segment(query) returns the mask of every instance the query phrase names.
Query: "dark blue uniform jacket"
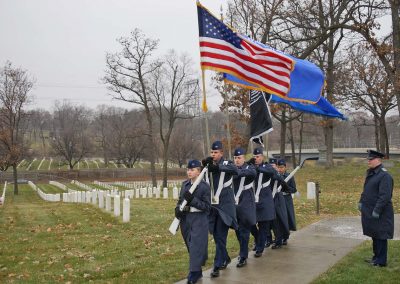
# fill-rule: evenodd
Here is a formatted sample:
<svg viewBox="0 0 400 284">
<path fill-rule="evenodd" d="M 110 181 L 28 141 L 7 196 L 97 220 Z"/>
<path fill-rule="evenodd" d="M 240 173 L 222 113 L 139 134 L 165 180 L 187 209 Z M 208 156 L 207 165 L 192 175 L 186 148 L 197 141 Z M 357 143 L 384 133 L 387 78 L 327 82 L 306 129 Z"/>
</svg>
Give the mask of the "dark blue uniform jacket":
<svg viewBox="0 0 400 284">
<path fill-rule="evenodd" d="M 245 164 L 238 168 L 238 175 L 234 176 L 234 181 L 233 179 L 235 196 L 236 196 L 239 190 L 240 183 L 242 178 L 245 177 L 244 183 L 244 187 L 249 187 L 253 184 L 253 188 L 246 189 L 242 191 L 240 195 L 238 204 L 236 206 L 236 211 L 238 222 L 240 227 L 245 227 L 250 230 L 252 226 L 256 224 L 256 211 L 254 193 L 253 189 L 255 184 L 253 182 L 257 174 L 254 166 Z"/>
<path fill-rule="evenodd" d="M 201 181 L 193 193 L 194 197 L 189 206 L 199 210 L 202 212 L 187 212 L 181 219 L 180 226 L 182 235 L 189 253 L 190 263 L 190 271 L 202 271 L 201 266 L 205 264 L 208 256 L 208 216 L 211 208 L 210 201 L 210 187 L 205 181 Z M 190 180 L 187 180 L 182 183 L 179 200 L 177 206 L 179 206 L 184 199 L 183 196 L 186 191 L 189 191 L 191 184 Z"/>
<path fill-rule="evenodd" d="M 210 221 L 209 228 L 211 233 L 213 232 L 215 219 L 215 215 L 218 214 L 225 224 L 230 227 L 236 230 L 238 226 L 236 214 L 236 209 L 234 196 L 234 192 L 231 183 L 231 185 L 224 187 L 221 192 L 219 198 L 219 204 L 212 205 L 212 209 L 210 215 Z M 228 183 L 233 177 L 233 175 L 237 175 L 237 168 L 232 161 L 225 161 L 222 157 L 218 164 L 218 172 L 212 172 L 213 179 L 214 193 L 216 195 L 221 175 L 224 171 L 224 179 L 223 183 Z M 212 175 L 208 172 L 209 178 Z"/>
<path fill-rule="evenodd" d="M 271 179 L 271 181 L 269 185 L 261 189 L 258 203 L 256 203 L 256 216 L 257 222 L 264 221 L 273 221 L 276 217 L 274 202 L 272 196 L 272 188 L 274 181 L 273 177 L 278 174 L 272 166 L 268 164 L 263 164 L 256 166 L 257 172 L 257 176 L 255 180 L 255 188 L 254 190 L 256 193 L 259 182 L 263 184 L 267 182 L 267 181 Z M 262 173 L 262 178 L 260 177 Z"/>
<path fill-rule="evenodd" d="M 292 232 L 296 230 L 296 224 L 295 213 L 292 195 L 293 194 L 297 192 L 296 185 L 294 177 L 292 177 L 287 183 L 288 187 L 287 191 L 283 193 L 284 199 L 285 197 L 286 206 L 288 217 L 288 222 L 289 228 Z M 283 175 L 284 180 L 288 175 L 290 174 L 286 172 Z"/>
</svg>

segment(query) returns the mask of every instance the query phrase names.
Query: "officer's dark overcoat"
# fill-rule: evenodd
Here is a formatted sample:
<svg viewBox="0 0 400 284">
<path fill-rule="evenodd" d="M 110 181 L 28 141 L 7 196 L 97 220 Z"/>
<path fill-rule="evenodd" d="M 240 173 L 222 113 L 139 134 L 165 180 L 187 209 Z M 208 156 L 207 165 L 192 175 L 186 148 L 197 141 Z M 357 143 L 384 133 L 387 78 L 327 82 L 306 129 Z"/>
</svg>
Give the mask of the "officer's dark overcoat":
<svg viewBox="0 0 400 284">
<path fill-rule="evenodd" d="M 189 253 L 190 263 L 190 271 L 202 271 L 201 266 L 205 265 L 208 255 L 208 216 L 211 208 L 210 199 L 210 187 L 205 181 L 201 181 L 194 192 L 194 198 L 190 204 L 191 207 L 201 210 L 201 212 L 187 212 L 181 219 L 180 226 L 182 235 Z M 179 200 L 177 206 L 179 206 L 184 199 L 183 197 L 184 193 L 190 189 L 191 186 L 190 179 L 182 183 Z"/>
<path fill-rule="evenodd" d="M 361 195 L 360 202 L 362 204 L 361 213 L 361 218 L 364 235 L 379 239 L 392 239 L 394 232 L 394 215 L 392 203 L 393 180 L 391 176 L 382 165 L 381 165 L 373 169 L 368 169 L 363 192 Z M 372 212 L 374 211 L 379 214 L 379 219 L 372 218 Z"/>
</svg>

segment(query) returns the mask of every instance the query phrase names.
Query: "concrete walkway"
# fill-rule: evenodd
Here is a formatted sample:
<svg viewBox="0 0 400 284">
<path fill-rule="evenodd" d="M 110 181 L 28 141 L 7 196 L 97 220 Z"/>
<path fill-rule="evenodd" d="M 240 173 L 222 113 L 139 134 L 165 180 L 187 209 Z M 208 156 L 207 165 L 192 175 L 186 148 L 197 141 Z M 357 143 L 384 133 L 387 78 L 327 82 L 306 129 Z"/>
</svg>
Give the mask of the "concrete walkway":
<svg viewBox="0 0 400 284">
<path fill-rule="evenodd" d="M 254 258 L 254 252 L 250 252 L 247 266 L 240 268 L 236 268 L 237 259 L 232 259 L 232 262 L 226 270 L 221 271 L 219 278 L 210 278 L 210 274 L 211 270 L 203 271 L 203 279 L 197 283 L 278 283 L 282 284 L 287 283 L 293 284 L 308 283 L 330 268 L 333 265 L 365 240 L 371 239 L 362 235 L 362 231 L 360 217 L 344 217 L 340 218 L 323 220 L 292 233 L 288 245 L 278 250 L 266 249 L 262 257 L 258 258 Z M 400 240 L 400 215 L 395 215 L 395 239 Z M 185 279 L 177 283 L 186 283 Z"/>
</svg>

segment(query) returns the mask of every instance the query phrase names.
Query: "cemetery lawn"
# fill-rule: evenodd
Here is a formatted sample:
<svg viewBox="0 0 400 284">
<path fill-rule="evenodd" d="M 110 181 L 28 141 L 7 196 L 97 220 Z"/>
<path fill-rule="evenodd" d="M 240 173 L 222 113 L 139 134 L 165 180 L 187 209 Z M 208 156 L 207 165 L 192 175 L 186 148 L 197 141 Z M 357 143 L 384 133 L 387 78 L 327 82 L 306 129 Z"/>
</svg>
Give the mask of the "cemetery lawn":
<svg viewBox="0 0 400 284">
<path fill-rule="evenodd" d="M 388 247 L 388 266 L 383 268 L 372 267 L 368 263 L 364 262 L 364 259 L 369 259 L 372 255 L 372 241 L 367 241 L 363 243 L 355 250 L 350 253 L 325 273 L 312 282 L 313 284 L 340 283 L 369 283 L 373 284 L 382 283 L 400 283 L 400 260 L 399 256 L 400 246 L 400 241 L 389 240 Z"/>
<path fill-rule="evenodd" d="M 136 199 L 131 200 L 131 221 L 125 224 L 110 214 L 99 209 L 90 204 L 52 203 L 41 200 L 35 192 L 26 185 L 19 185 L 20 192 L 18 196 L 13 196 L 11 185 L 8 188 L 5 205 L 0 208 L 0 279 L 4 282 L 43 283 L 66 282 L 76 283 L 93 281 L 97 283 L 169 283 L 186 278 L 188 267 L 188 255 L 180 234 L 173 236 L 167 231 L 173 216 L 174 200 Z M 323 218 L 338 216 L 358 215 L 357 204 L 363 185 L 366 166 L 365 160 L 364 163 L 348 163 L 329 170 L 307 161 L 305 168 L 301 169 L 295 177 L 301 197 L 294 199 L 298 229 Z M 338 273 L 343 274 L 345 278 L 329 278 L 331 282 L 351 283 L 354 272 L 350 264 L 365 270 L 362 280 L 369 275 L 372 268 L 364 267 L 363 259 L 370 255 L 370 244 L 367 242 L 337 265 L 339 270 L 333 270 L 318 281 L 324 281 L 330 277 L 342 277 Z M 321 207 L 320 215 L 315 215 L 315 200 L 306 200 L 306 181 L 319 181 L 322 192 L 320 198 Z M 400 165 L 396 162 L 394 167 L 388 169 L 396 179 L 393 199 L 396 213 L 400 212 L 398 200 L 400 195 Z M 399 242 L 390 242 L 389 255 L 390 266 L 381 271 L 394 271 L 398 274 L 400 267 L 395 251 L 399 249 Z M 233 259 L 238 253 L 238 246 L 234 232 L 230 230 L 228 242 L 228 250 Z M 387 278 L 384 272 L 375 272 L 380 275 L 376 283 L 389 283 L 399 278 L 393 274 Z M 210 238 L 208 267 L 211 267 L 216 248 Z"/>
</svg>

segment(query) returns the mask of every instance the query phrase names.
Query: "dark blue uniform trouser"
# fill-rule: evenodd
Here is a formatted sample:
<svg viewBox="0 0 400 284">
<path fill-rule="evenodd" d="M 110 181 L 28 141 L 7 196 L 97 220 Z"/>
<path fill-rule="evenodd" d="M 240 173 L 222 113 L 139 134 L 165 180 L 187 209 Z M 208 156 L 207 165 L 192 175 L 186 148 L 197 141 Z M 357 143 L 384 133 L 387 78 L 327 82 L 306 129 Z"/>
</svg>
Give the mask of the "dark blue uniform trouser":
<svg viewBox="0 0 400 284">
<path fill-rule="evenodd" d="M 280 218 L 276 218 L 273 222 L 272 227 L 273 227 L 273 231 L 275 236 L 275 242 L 277 245 L 281 245 L 284 238 L 284 236 L 282 228 L 282 222 L 278 219 Z"/>
<path fill-rule="evenodd" d="M 263 252 L 264 250 L 265 244 L 267 240 L 268 236 L 268 232 L 271 230 L 273 221 L 260 221 L 256 224 L 258 224 L 258 228 L 257 229 L 257 225 L 254 225 L 251 230 L 252 233 L 255 238 L 256 244 L 256 252 Z"/>
<path fill-rule="evenodd" d="M 386 265 L 387 263 L 387 239 L 380 239 L 372 238 L 373 242 L 373 254 L 374 252 L 373 261 L 374 263 L 382 265 Z"/>
<path fill-rule="evenodd" d="M 228 231 L 229 231 L 229 226 L 226 225 L 223 221 L 219 215 L 218 215 L 216 216 L 215 217 L 215 223 L 214 227 L 213 236 L 215 243 L 216 247 L 216 251 L 214 261 L 214 267 L 217 268 L 221 267 L 224 263 L 226 261 L 229 259 L 229 256 L 226 248 Z"/>
<path fill-rule="evenodd" d="M 250 230 L 248 228 L 239 225 L 239 226 L 238 230 L 235 231 L 236 233 L 237 238 L 239 242 L 240 248 L 240 252 L 239 256 L 242 258 L 248 258 L 248 246 L 250 234 Z"/>
</svg>

